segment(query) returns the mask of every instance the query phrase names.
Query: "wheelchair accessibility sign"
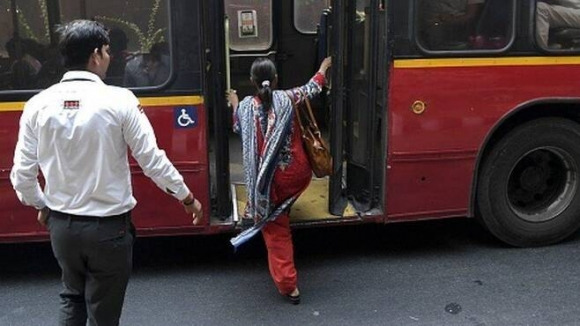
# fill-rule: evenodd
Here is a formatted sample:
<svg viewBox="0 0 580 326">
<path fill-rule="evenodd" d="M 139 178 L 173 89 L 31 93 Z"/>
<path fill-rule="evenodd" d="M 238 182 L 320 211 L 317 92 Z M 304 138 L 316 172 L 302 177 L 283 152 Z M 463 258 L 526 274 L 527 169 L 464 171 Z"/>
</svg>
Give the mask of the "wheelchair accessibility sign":
<svg viewBox="0 0 580 326">
<path fill-rule="evenodd" d="M 176 107 L 174 110 L 174 115 L 175 127 L 179 129 L 188 128 L 192 128 L 197 126 L 198 120 L 198 116 L 197 107 L 193 106 L 186 106 L 184 107 Z"/>
</svg>

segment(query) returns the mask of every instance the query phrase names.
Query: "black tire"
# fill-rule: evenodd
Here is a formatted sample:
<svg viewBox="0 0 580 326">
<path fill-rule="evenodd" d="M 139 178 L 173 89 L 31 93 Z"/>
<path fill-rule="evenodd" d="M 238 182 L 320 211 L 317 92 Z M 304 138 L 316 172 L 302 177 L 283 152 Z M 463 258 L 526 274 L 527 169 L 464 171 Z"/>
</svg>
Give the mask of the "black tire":
<svg viewBox="0 0 580 326">
<path fill-rule="evenodd" d="M 513 246 L 538 246 L 551 244 L 560 241 L 574 233 L 580 226 L 580 125 L 572 121 L 560 118 L 543 118 L 526 123 L 513 130 L 494 146 L 483 163 L 478 185 L 477 200 L 479 216 L 491 233 L 501 240 Z"/>
</svg>

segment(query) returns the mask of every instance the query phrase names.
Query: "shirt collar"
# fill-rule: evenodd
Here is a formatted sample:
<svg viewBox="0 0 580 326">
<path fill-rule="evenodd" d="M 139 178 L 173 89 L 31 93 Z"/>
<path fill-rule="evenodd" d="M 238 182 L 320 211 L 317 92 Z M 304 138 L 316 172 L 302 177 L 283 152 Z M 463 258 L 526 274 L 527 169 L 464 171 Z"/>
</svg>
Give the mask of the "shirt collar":
<svg viewBox="0 0 580 326">
<path fill-rule="evenodd" d="M 93 73 L 88 71 L 74 70 L 76 71 L 70 71 L 66 72 L 61 80 L 61 82 L 74 80 L 80 80 L 78 79 L 96 82 L 101 84 L 105 84 L 104 83 L 100 77 Z"/>
</svg>

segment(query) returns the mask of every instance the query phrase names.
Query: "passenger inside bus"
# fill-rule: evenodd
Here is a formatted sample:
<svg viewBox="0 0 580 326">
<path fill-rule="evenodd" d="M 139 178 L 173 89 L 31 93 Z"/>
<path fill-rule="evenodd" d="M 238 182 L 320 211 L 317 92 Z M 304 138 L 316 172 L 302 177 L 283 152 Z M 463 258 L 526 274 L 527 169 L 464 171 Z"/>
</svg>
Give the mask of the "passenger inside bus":
<svg viewBox="0 0 580 326">
<path fill-rule="evenodd" d="M 170 65 L 169 48 L 167 42 L 160 42 L 155 44 L 151 48 L 150 53 L 146 54 L 138 55 L 131 59 L 127 64 L 125 68 L 124 81 L 124 86 L 129 87 L 140 87 L 160 85 L 164 83 L 169 78 L 170 70 Z"/>
<path fill-rule="evenodd" d="M 106 80 L 105 80 L 107 84 L 121 86 L 123 83 L 126 65 L 131 58 L 131 53 L 127 49 L 129 40 L 125 32 L 119 28 L 114 28 L 109 31 L 111 58 Z"/>
<path fill-rule="evenodd" d="M 483 8 L 484 0 L 421 0 L 419 9 L 421 24 L 420 33 L 421 38 L 427 47 L 432 50 L 462 50 L 469 48 L 469 37 L 473 35 L 475 30 L 476 24 Z"/>
<path fill-rule="evenodd" d="M 513 1 L 505 0 L 486 0 L 481 15 L 477 24 L 475 34 L 470 37 L 470 44 L 473 49 L 499 49 L 503 48 L 507 45 L 511 29 L 510 28 L 512 22 L 513 12 Z"/>
<path fill-rule="evenodd" d="M 36 88 L 36 83 L 37 75 L 41 69 L 45 50 L 43 46 L 37 42 L 31 39 L 23 39 L 15 37 L 7 42 L 5 47 L 9 56 L 10 66 L 8 73 L 9 84 L 11 89 L 32 89 Z"/>
<path fill-rule="evenodd" d="M 556 49 L 576 48 L 580 47 L 580 0 L 543 0 L 537 2 L 536 13 L 536 39 L 539 46 L 543 48 Z"/>
<path fill-rule="evenodd" d="M 47 88 L 52 85 L 58 82 L 62 77 L 67 70 L 64 68 L 62 56 L 60 53 L 60 50 L 57 45 L 49 46 L 46 51 L 46 60 L 42 64 L 42 66 L 36 77 L 36 89 L 42 89 Z"/>
</svg>

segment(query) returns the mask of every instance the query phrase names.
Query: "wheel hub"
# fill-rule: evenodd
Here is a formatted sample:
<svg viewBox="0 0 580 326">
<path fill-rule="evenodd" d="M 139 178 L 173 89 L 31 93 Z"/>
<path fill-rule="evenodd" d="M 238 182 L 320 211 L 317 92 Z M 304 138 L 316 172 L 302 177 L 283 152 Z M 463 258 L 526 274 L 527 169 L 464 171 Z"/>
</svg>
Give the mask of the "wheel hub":
<svg viewBox="0 0 580 326">
<path fill-rule="evenodd" d="M 547 187 L 546 182 L 549 174 L 541 168 L 537 166 L 528 166 L 521 174 L 520 178 L 520 183 L 523 189 L 530 192 L 536 193 L 540 193 L 544 192 Z"/>
<path fill-rule="evenodd" d="M 561 149 L 553 147 L 537 148 L 523 155 L 510 173 L 507 195 L 511 210 L 520 218 L 530 222 L 544 222 L 555 218 L 569 206 L 578 188 L 578 168 L 569 154 Z"/>
</svg>

